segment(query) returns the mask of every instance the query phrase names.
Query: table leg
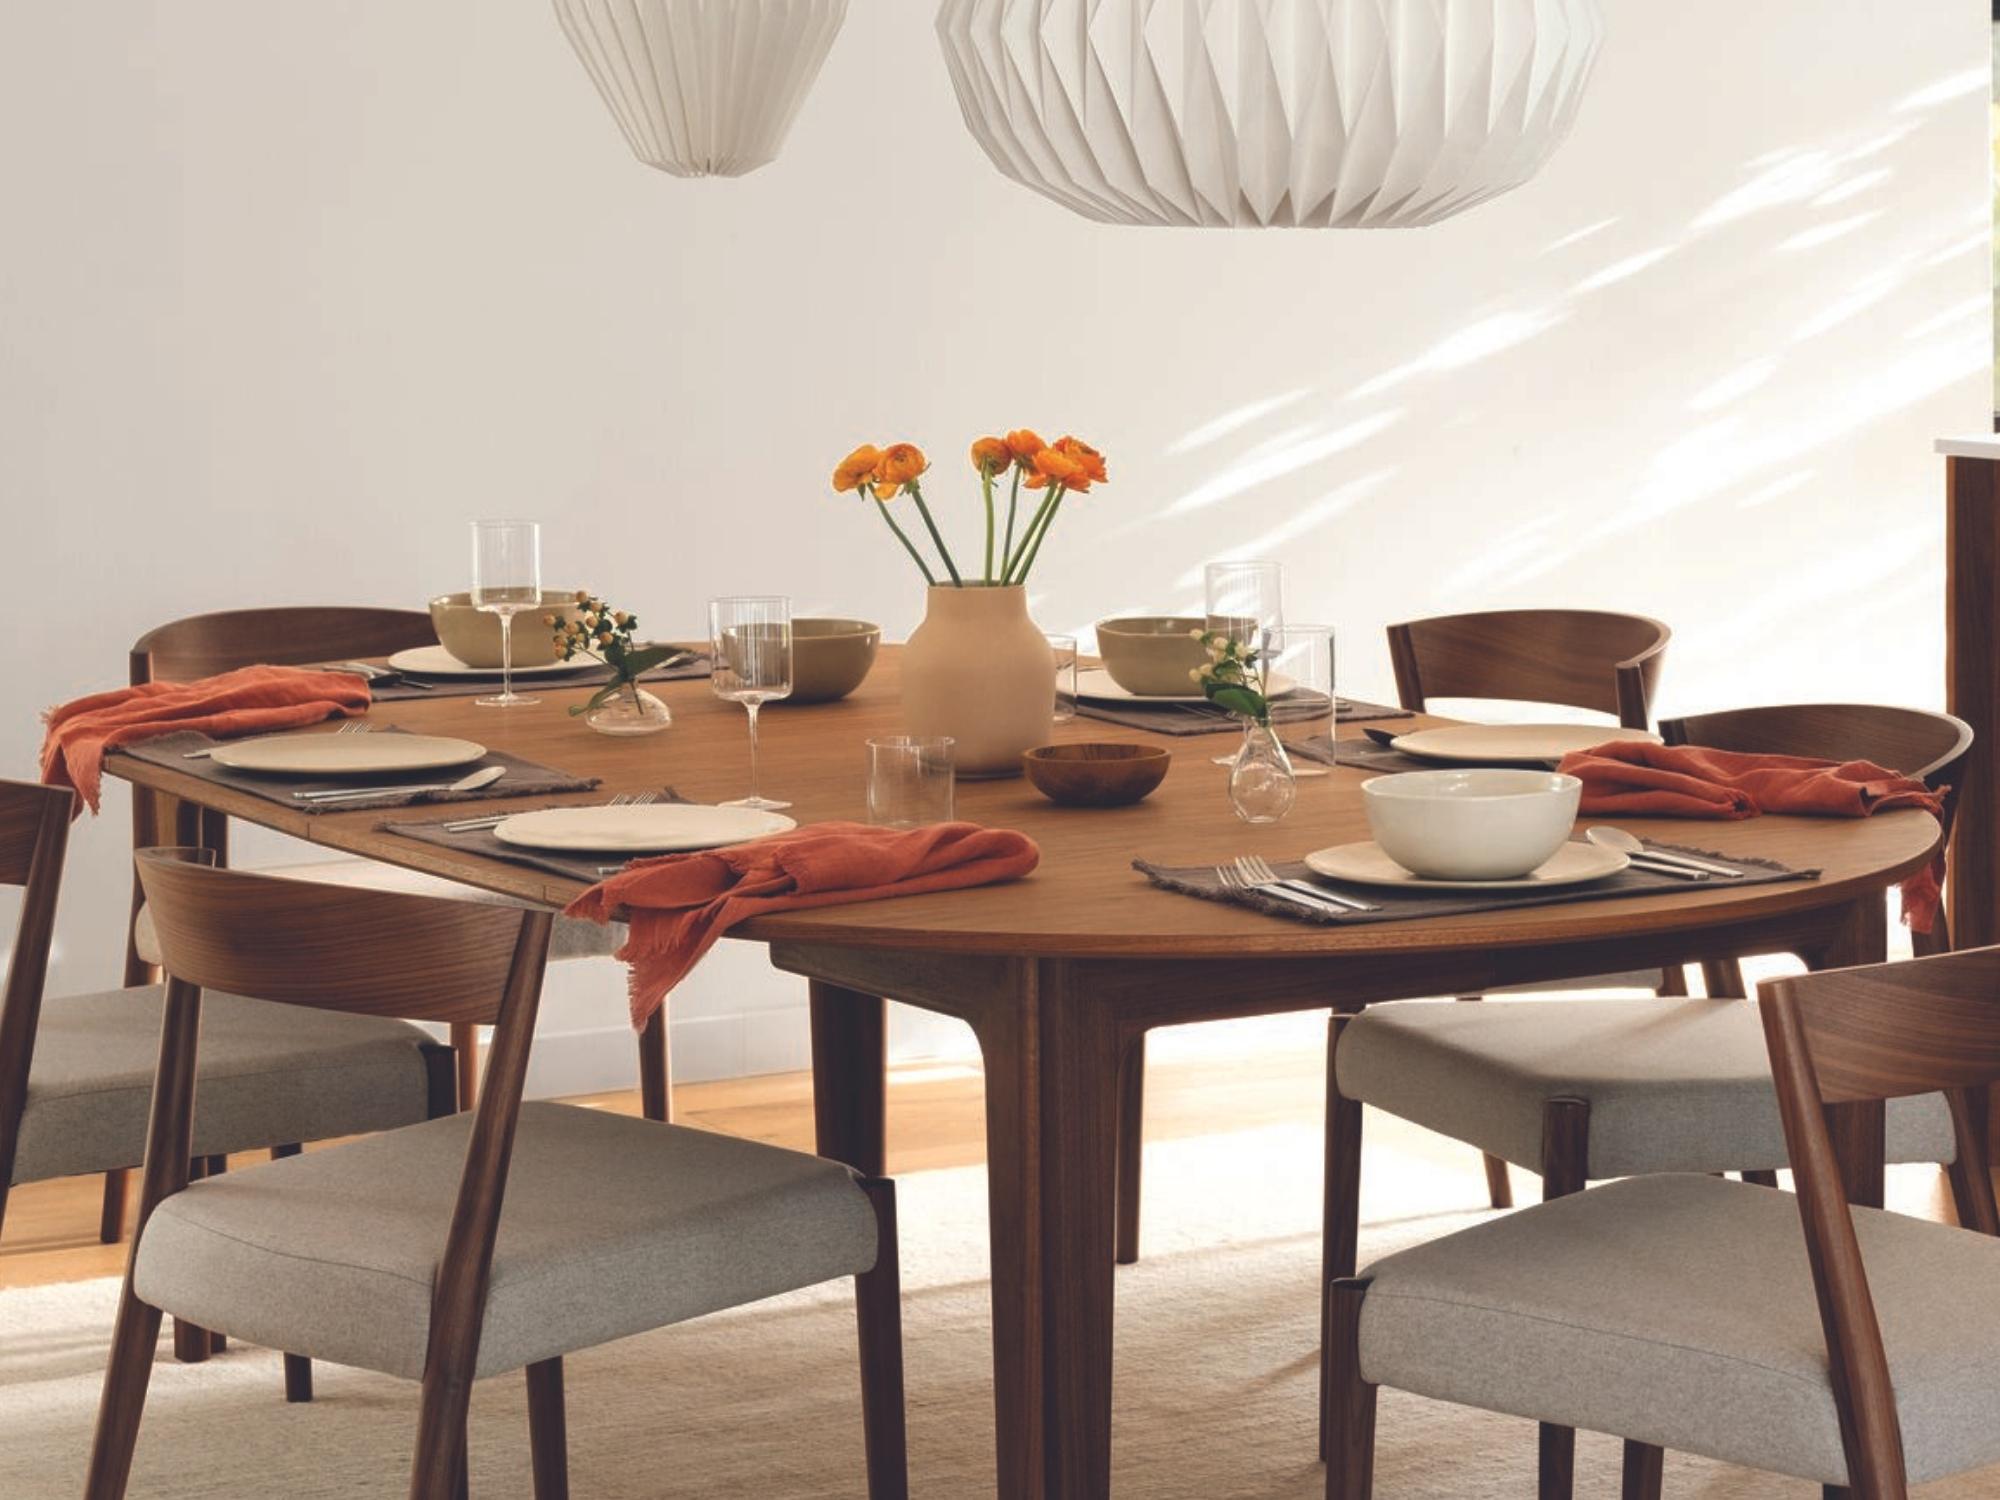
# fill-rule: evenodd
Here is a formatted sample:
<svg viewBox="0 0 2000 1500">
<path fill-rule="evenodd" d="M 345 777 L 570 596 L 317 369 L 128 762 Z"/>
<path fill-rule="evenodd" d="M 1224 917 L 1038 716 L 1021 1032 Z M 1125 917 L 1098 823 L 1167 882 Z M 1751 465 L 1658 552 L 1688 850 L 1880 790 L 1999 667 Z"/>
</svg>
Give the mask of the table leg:
<svg viewBox="0 0 2000 1500">
<path fill-rule="evenodd" d="M 1114 1265 L 1120 1064 L 1126 1043 L 1103 1007 L 1090 1004 L 1073 971 L 1059 960 L 1020 965 L 1017 1004 L 988 1012 L 977 1028 L 985 1059 L 1000 1494 L 1007 1497 L 1103 1497 L 1109 1494 Z"/>
<path fill-rule="evenodd" d="M 813 1060 L 816 1149 L 820 1155 L 846 1163 L 867 1177 L 886 1177 L 886 1001 L 815 979 L 808 985 Z"/>
<path fill-rule="evenodd" d="M 1830 1137 L 1841 1165 L 1850 1204 L 1880 1208 L 1885 1199 L 1885 1113 L 1881 1101 L 1828 1107 L 1826 1113 Z M 1887 932 L 1886 902 L 1881 895 L 1864 898 L 1850 906 L 1838 934 L 1820 949 L 1801 955 L 1814 971 L 1886 962 Z"/>
</svg>

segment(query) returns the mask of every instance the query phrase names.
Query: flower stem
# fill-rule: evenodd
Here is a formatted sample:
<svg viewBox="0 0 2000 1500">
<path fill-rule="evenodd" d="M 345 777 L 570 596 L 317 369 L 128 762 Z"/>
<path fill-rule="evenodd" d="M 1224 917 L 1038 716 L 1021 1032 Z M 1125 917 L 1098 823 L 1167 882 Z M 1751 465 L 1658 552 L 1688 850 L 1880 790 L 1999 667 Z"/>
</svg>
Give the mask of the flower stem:
<svg viewBox="0 0 2000 1500">
<path fill-rule="evenodd" d="M 890 513 L 887 502 L 873 501 L 885 521 L 922 572 L 928 584 L 935 586 L 936 582 L 934 574 L 910 539 Z"/>
<path fill-rule="evenodd" d="M 1054 488 L 1039 531 L 1034 534 L 1032 543 L 1022 564 L 1017 581 L 1024 584 L 1058 512 L 1066 491 L 1059 485 Z"/>
<path fill-rule="evenodd" d="M 1021 483 L 1020 467 L 1017 462 L 1013 468 L 1005 536 L 1001 552 L 1002 564 L 1002 581 L 1004 583 L 1008 565 L 1012 557 L 1017 505 Z"/>
<path fill-rule="evenodd" d="M 963 582 L 946 545 L 923 498 L 918 481 L 912 480 L 906 486 L 907 493 L 914 499 L 921 517 L 936 547 L 954 586 L 963 587 Z"/>
<path fill-rule="evenodd" d="M 1044 518 L 1053 495 L 1052 491 L 1043 496 L 1021 536 L 1020 546 L 1012 550 L 1003 569 L 1003 582 L 1011 583 L 1018 582 L 1016 575 Z"/>
<path fill-rule="evenodd" d="M 990 586 L 993 582 L 994 544 L 995 536 L 995 517 L 992 487 L 992 471 L 989 463 L 981 463 L 982 488 L 985 516 L 985 541 L 983 581 Z"/>
</svg>

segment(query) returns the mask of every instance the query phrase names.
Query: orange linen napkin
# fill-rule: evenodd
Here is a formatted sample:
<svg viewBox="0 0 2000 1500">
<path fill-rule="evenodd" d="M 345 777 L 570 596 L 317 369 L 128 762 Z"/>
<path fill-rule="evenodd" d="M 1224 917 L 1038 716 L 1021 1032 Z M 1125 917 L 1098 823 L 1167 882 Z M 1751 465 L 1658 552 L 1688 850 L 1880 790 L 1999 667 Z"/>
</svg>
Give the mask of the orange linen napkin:
<svg viewBox="0 0 2000 1500">
<path fill-rule="evenodd" d="M 1766 813 L 1859 818 L 1875 812 L 1915 807 L 1942 817 L 1943 792 L 1867 761 L 1835 762 L 1805 757 L 1725 751 L 1697 746 L 1667 746 L 1637 741 L 1616 741 L 1565 756 L 1558 769 L 1583 781 L 1580 812 L 1588 817 L 1617 815 L 1739 819 Z M 1932 864 L 1903 884 L 1903 912 L 1906 923 L 1919 933 L 1932 930 L 1941 895 L 1945 856 L 1941 850 Z"/>
<path fill-rule="evenodd" d="M 40 777 L 45 784 L 74 787 L 93 812 L 98 810 L 104 754 L 122 745 L 165 734 L 192 731 L 218 737 L 274 731 L 367 712 L 371 697 L 366 682 L 357 674 L 268 666 L 251 666 L 207 678 L 184 682 L 156 682 L 89 695 L 50 710 L 43 716 L 47 727 L 40 762 Z"/>
<path fill-rule="evenodd" d="M 629 940 L 614 955 L 629 964 L 631 1010 L 634 1027 L 640 1029 L 709 948 L 730 928 L 757 915 L 998 883 L 1027 875 L 1039 861 L 1039 848 L 1024 834 L 959 821 L 903 830 L 834 821 L 727 848 L 639 861 L 585 891 L 566 908 L 566 914 L 607 924 L 622 907 L 630 924 Z"/>
</svg>

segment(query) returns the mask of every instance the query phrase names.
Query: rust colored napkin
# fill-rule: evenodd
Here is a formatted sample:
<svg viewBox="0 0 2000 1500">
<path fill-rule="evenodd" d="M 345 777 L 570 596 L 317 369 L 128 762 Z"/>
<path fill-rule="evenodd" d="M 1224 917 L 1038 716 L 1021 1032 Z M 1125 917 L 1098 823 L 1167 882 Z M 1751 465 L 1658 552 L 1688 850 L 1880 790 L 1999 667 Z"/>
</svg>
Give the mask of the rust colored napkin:
<svg viewBox="0 0 2000 1500">
<path fill-rule="evenodd" d="M 367 683 L 356 674 L 270 666 L 252 666 L 211 677 L 185 682 L 155 682 L 95 694 L 66 703 L 45 713 L 46 733 L 40 760 L 40 778 L 45 784 L 74 787 L 93 812 L 98 810 L 104 754 L 127 743 L 175 732 L 197 731 L 216 738 L 288 729 L 367 712 L 371 700 Z"/>
<path fill-rule="evenodd" d="M 1558 769 L 1583 781 L 1580 812 L 1588 817 L 1617 815 L 1739 819 L 1764 813 L 1859 818 L 1881 811 L 1918 807 L 1942 818 L 1943 794 L 1922 782 L 1866 761 L 1836 762 L 1812 758 L 1727 751 L 1696 746 L 1668 746 L 1636 741 L 1616 741 L 1565 756 Z M 1933 863 L 1903 883 L 1903 914 L 1913 931 L 1931 932 L 1941 897 L 1945 857 L 1941 849 Z"/>
<path fill-rule="evenodd" d="M 564 914 L 608 924 L 622 908 L 630 925 L 630 937 L 615 955 L 630 966 L 631 1014 L 639 1029 L 706 952 L 730 928 L 757 915 L 998 883 L 1027 875 L 1039 861 L 1039 848 L 1025 834 L 958 821 L 905 830 L 833 821 L 722 849 L 639 860 L 575 898 Z"/>
</svg>

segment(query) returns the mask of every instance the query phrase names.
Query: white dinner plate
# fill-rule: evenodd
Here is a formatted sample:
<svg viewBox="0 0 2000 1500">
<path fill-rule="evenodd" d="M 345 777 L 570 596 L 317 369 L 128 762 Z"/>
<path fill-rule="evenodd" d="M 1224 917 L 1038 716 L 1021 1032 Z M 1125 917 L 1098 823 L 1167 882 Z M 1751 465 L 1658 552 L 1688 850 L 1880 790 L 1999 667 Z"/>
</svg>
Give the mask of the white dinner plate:
<svg viewBox="0 0 2000 1500">
<path fill-rule="evenodd" d="M 368 733 L 316 733 L 269 736 L 221 744 L 212 751 L 210 760 L 230 769 L 290 776 L 323 777 L 414 772 L 455 767 L 478 760 L 487 754 L 485 746 L 464 739 L 412 734 Z"/>
<path fill-rule="evenodd" d="M 1205 694 L 1145 695 L 1133 694 L 1118 684 L 1104 668 L 1080 669 L 1077 679 L 1078 698 L 1105 703 L 1169 704 L 1202 704 L 1208 701 Z M 1285 674 L 1272 673 L 1269 697 L 1276 699 L 1298 692 L 1298 683 Z"/>
<path fill-rule="evenodd" d="M 1536 764 L 1560 760 L 1564 755 L 1614 741 L 1661 742 L 1658 735 L 1646 731 L 1607 726 L 1562 724 L 1475 725 L 1467 724 L 1415 731 L 1396 737 L 1392 747 L 1406 754 L 1447 763 L 1504 764 Z"/>
<path fill-rule="evenodd" d="M 499 823 L 493 833 L 502 842 L 519 847 L 568 852 L 666 853 L 711 849 L 786 831 L 798 826 L 793 818 L 757 809 L 686 804 L 599 806 L 545 809 L 513 816 Z"/>
<path fill-rule="evenodd" d="M 473 667 L 457 660 L 441 644 L 401 650 L 387 658 L 387 665 L 396 671 L 424 677 L 454 677 L 501 678 L 501 667 Z M 515 677 L 561 676 L 599 669 L 599 663 L 585 658 L 531 666 L 516 665 L 512 670 Z"/>
<path fill-rule="evenodd" d="M 1316 873 L 1330 879 L 1357 884 L 1430 890 L 1497 890 L 1552 888 L 1601 880 L 1626 868 L 1630 861 L 1621 853 L 1580 842 L 1566 842 L 1551 859 L 1524 877 L 1494 880 L 1445 880 L 1420 877 L 1395 862 L 1372 840 L 1319 850 L 1303 856 L 1305 864 Z"/>
</svg>

